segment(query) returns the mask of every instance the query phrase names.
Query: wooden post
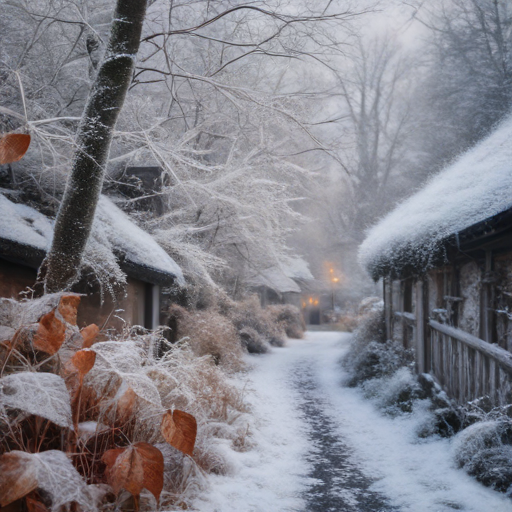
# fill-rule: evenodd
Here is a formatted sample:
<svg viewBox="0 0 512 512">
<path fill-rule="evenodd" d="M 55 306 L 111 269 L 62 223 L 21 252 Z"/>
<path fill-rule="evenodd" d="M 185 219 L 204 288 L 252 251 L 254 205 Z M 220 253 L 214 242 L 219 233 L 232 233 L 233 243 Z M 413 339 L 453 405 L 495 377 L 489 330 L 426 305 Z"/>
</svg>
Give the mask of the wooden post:
<svg viewBox="0 0 512 512">
<path fill-rule="evenodd" d="M 385 321 L 386 327 L 386 337 L 389 341 L 392 337 L 392 281 L 388 278 L 384 278 L 383 282 L 384 294 Z"/>
<path fill-rule="evenodd" d="M 416 283 L 416 327 L 415 331 L 416 335 L 416 364 L 418 373 L 423 373 L 426 371 L 425 350 L 425 325 L 426 327 L 425 319 L 424 300 L 423 281 L 419 279 Z"/>
<path fill-rule="evenodd" d="M 482 318 L 481 335 L 482 339 L 490 343 L 493 341 L 492 337 L 493 330 L 491 309 L 493 305 L 492 294 L 493 293 L 492 285 L 488 280 L 489 275 L 493 268 L 493 264 L 492 251 L 487 250 L 485 254 L 485 261 L 484 280 L 482 292 Z"/>
</svg>

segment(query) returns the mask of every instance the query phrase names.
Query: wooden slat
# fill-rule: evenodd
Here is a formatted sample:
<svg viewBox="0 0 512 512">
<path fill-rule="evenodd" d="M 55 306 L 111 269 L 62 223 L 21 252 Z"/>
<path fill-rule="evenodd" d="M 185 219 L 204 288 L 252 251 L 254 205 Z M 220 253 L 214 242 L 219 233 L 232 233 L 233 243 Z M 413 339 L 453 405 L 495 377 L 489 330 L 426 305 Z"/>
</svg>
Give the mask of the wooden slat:
<svg viewBox="0 0 512 512">
<path fill-rule="evenodd" d="M 505 370 L 512 373 L 512 353 L 509 352 L 496 345 L 488 343 L 459 329 L 445 325 L 430 319 L 429 324 L 434 330 L 436 330 L 460 341 L 465 345 L 473 348 L 479 351 L 494 360 Z"/>
<path fill-rule="evenodd" d="M 425 345 L 425 331 L 424 327 L 425 323 L 423 293 L 423 281 L 419 280 L 416 284 L 416 320 L 414 338 L 416 341 L 416 357 L 418 373 L 424 373 L 426 370 Z"/>
<path fill-rule="evenodd" d="M 453 376 L 452 377 L 452 389 L 453 387 L 452 396 L 455 397 L 459 397 L 459 392 L 460 386 L 459 377 L 460 373 L 459 362 L 460 342 L 453 338 L 451 338 L 452 344 L 452 372 Z"/>
<path fill-rule="evenodd" d="M 447 378 L 446 387 L 449 395 L 453 395 L 453 389 L 454 385 L 453 378 L 454 377 L 452 369 L 453 365 L 453 341 L 451 337 L 447 337 L 446 344 L 445 366 L 445 370 Z"/>
<path fill-rule="evenodd" d="M 474 391 L 475 398 L 482 396 L 482 381 L 481 383 L 482 375 L 481 367 L 482 363 L 482 357 L 478 349 L 475 353 L 474 374 L 473 378 L 475 383 L 475 393 Z"/>
<path fill-rule="evenodd" d="M 458 398 L 461 403 L 464 399 L 464 377 L 463 354 L 463 349 L 464 345 L 459 342 L 458 345 L 458 389 Z"/>
<path fill-rule="evenodd" d="M 496 366 L 496 362 L 492 357 L 489 361 L 489 395 L 493 403 L 496 399 L 496 370 L 497 370 Z"/>
</svg>

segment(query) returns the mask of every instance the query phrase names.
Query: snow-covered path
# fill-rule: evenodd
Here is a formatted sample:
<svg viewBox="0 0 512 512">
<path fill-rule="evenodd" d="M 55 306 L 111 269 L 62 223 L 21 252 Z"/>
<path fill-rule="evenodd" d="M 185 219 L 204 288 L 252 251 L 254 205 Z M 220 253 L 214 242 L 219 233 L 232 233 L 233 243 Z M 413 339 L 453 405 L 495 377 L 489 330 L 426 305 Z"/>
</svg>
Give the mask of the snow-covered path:
<svg viewBox="0 0 512 512">
<path fill-rule="evenodd" d="M 246 452 L 236 454 L 225 444 L 226 455 L 232 466 L 229 476 L 213 476 L 209 494 L 194 504 L 195 509 L 204 512 L 392 512 L 446 512 L 455 510 L 471 512 L 512 512 L 512 501 L 500 494 L 486 488 L 453 466 L 450 441 L 437 439 L 419 440 L 414 432 L 424 418 L 421 411 L 398 418 L 385 417 L 369 402 L 363 399 L 358 390 L 339 386 L 344 373 L 337 361 L 347 349 L 350 335 L 336 333 L 316 332 L 307 334 L 305 340 L 290 340 L 287 347 L 275 350 L 270 354 L 248 359 L 252 367 L 247 386 L 247 397 L 252 406 L 255 422 L 250 428 L 257 447 Z"/>
</svg>

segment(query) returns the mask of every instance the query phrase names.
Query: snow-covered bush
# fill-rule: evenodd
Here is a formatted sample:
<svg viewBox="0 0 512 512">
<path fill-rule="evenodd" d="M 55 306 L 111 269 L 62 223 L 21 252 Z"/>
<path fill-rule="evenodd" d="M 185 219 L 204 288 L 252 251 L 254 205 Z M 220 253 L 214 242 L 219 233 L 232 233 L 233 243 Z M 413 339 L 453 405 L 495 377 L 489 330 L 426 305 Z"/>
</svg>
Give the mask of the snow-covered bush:
<svg viewBox="0 0 512 512">
<path fill-rule="evenodd" d="M 266 342 L 274 346 L 284 346 L 286 335 L 282 326 L 276 322 L 269 308 L 262 308 L 259 299 L 256 295 L 252 295 L 244 300 L 235 302 L 226 303 L 221 309 L 233 323 L 239 332 L 246 328 L 254 329 Z"/>
<path fill-rule="evenodd" d="M 232 384 L 220 365 L 216 365 L 211 356 L 198 356 L 187 342 L 169 344 L 159 332 L 149 332 L 139 328 L 128 329 L 116 335 L 103 332 L 104 341 L 97 341 L 97 326 L 88 326 L 80 331 L 76 325 L 76 312 L 80 296 L 59 294 L 16 304 L 12 301 L 5 302 L 5 312 L 0 318 L 16 328 L 5 326 L 0 331 L 11 333 L 10 339 L 0 339 L 0 507 L 6 506 L 18 499 L 25 498 L 54 512 L 75 502 L 92 512 L 104 507 L 125 508 L 132 495 L 139 510 L 155 510 L 158 506 L 187 508 L 187 501 L 206 485 L 205 472 L 222 473 L 228 469 L 224 456 L 226 441 L 235 449 L 240 449 L 240 432 L 247 432 L 246 408 L 241 390 Z M 122 464 L 135 465 L 143 470 L 121 475 L 116 468 Z M 167 345 L 162 357 L 157 357 L 155 346 Z M 241 348 L 233 326 L 232 337 Z M 19 326 L 21 317 L 29 324 Z M 48 480 L 48 467 L 52 474 L 53 481 Z"/>
<path fill-rule="evenodd" d="M 512 406 L 494 407 L 491 400 L 485 396 L 462 405 L 452 401 L 429 374 L 414 375 L 412 353 L 393 340 L 386 340 L 382 304 L 374 303 L 363 312 L 361 321 L 353 337 L 353 342 L 342 362 L 348 373 L 347 386 L 360 386 L 365 397 L 373 401 L 388 414 L 394 415 L 415 410 L 420 406 L 423 412 L 416 431 L 419 437 L 437 436 L 453 438 L 453 454 L 456 464 L 485 485 L 512 496 Z"/>
<path fill-rule="evenodd" d="M 424 390 L 413 373 L 413 354 L 396 341 L 386 339 L 384 317 L 383 302 L 372 297 L 363 301 L 359 309 L 359 324 L 354 334 L 352 343 L 342 362 L 348 374 L 347 385 L 352 387 L 360 386 L 365 396 L 375 401 L 379 407 L 392 415 L 403 412 L 411 412 L 416 399 L 426 398 Z"/>
<path fill-rule="evenodd" d="M 243 347 L 245 347 L 249 353 L 256 354 L 260 354 L 269 352 L 270 347 L 269 343 L 254 329 L 250 327 L 243 327 L 239 332 L 240 339 Z"/>
<path fill-rule="evenodd" d="M 478 422 L 465 429 L 455 437 L 453 446 L 455 459 L 458 465 L 485 485 L 489 486 L 501 492 L 505 492 L 512 497 L 512 422 L 507 417 L 503 419 Z"/>
<path fill-rule="evenodd" d="M 303 338 L 304 332 L 306 328 L 301 312 L 296 306 L 289 304 L 285 304 L 281 305 L 269 305 L 267 308 L 275 322 L 281 325 L 285 331 L 286 335 L 290 338 L 294 338 L 299 339 Z"/>
<path fill-rule="evenodd" d="M 384 314 L 382 304 L 370 308 L 361 318 L 359 325 L 354 334 L 351 346 L 342 362 L 350 375 L 347 385 L 352 386 L 357 386 L 369 380 L 389 376 L 393 374 L 402 367 L 410 365 L 413 356 L 399 344 L 393 340 L 386 340 L 385 333 Z"/>
<path fill-rule="evenodd" d="M 190 346 L 197 356 L 210 355 L 216 363 L 229 370 L 238 370 L 243 367 L 241 342 L 233 323 L 226 317 L 212 310 L 204 310 L 189 311 L 174 304 L 170 309 L 170 317 L 176 320 L 175 325 L 177 330 L 176 334 L 178 339 L 186 337 Z"/>
<path fill-rule="evenodd" d="M 393 373 L 379 378 L 374 378 L 362 382 L 361 386 L 366 397 L 374 399 L 378 405 L 388 413 L 392 415 L 403 412 L 412 412 L 415 400 L 426 398 L 422 388 L 419 384 L 417 379 L 409 367 L 402 366 Z"/>
</svg>

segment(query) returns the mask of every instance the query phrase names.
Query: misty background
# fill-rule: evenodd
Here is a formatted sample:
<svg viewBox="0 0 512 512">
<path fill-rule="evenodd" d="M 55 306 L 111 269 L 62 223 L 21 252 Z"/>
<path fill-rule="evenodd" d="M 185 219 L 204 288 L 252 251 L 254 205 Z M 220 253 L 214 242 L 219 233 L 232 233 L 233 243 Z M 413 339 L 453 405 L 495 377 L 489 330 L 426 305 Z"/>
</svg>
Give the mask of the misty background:
<svg viewBox="0 0 512 512">
<path fill-rule="evenodd" d="M 512 94 L 511 73 L 512 5 L 508 0 L 350 1 L 279 0 L 247 2 L 232 0 L 155 0 L 149 6 L 137 67 L 111 150 L 105 191 L 165 248 L 181 266 L 189 283 L 188 298 L 198 307 L 221 289 L 236 299 L 248 292 L 256 276 L 276 267 L 289 267 L 300 256 L 308 263 L 315 280 L 310 289 L 332 293 L 338 305 L 347 307 L 378 291 L 357 260 L 358 247 L 370 226 L 458 155 L 479 141 L 509 112 Z M 56 213 L 74 149 L 74 134 L 108 35 L 113 4 L 111 0 L 0 0 L 0 131 L 17 131 L 27 124 L 34 140 L 24 161 L 0 168 L 1 192 L 48 215 Z M 129 170 L 143 165 L 161 169 L 161 174 L 147 182 Z M 97 272 L 99 285 L 116 294 L 115 272 Z"/>
</svg>

